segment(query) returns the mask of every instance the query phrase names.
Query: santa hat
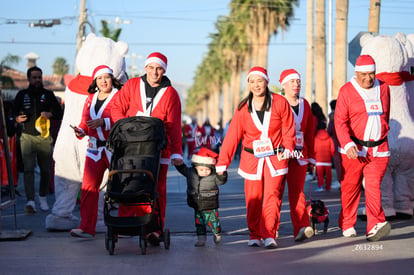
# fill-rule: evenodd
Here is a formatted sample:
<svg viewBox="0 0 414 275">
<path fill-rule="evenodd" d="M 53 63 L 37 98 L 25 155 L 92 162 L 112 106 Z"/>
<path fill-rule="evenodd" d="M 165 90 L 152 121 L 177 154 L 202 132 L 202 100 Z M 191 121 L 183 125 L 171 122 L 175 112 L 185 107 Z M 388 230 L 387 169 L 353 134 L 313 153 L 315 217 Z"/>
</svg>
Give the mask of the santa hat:
<svg viewBox="0 0 414 275">
<path fill-rule="evenodd" d="M 282 87 L 287 81 L 294 79 L 300 79 L 300 75 L 296 70 L 292 69 L 288 69 L 283 71 L 282 70 L 279 81 Z"/>
<path fill-rule="evenodd" d="M 167 60 L 166 56 L 158 52 L 152 52 L 147 58 L 145 62 L 145 66 L 147 66 L 149 64 L 154 62 L 160 65 L 164 70 L 165 72 L 167 69 Z"/>
<path fill-rule="evenodd" d="M 253 67 L 249 72 L 247 76 L 247 82 L 251 75 L 258 75 L 263 77 L 268 82 L 269 82 L 269 78 L 267 72 L 267 70 L 261 67 Z"/>
<path fill-rule="evenodd" d="M 92 78 L 95 79 L 99 76 L 106 73 L 113 75 L 113 70 L 109 67 L 105 65 L 100 65 L 95 68 L 92 75 Z"/>
<path fill-rule="evenodd" d="M 202 147 L 197 154 L 192 156 L 192 164 L 196 166 L 198 165 L 205 166 L 213 166 L 216 164 L 218 156 L 218 154 L 209 149 Z"/>
<path fill-rule="evenodd" d="M 376 68 L 374 59 L 369 55 L 362 55 L 357 58 L 355 66 L 355 72 L 375 72 Z"/>
</svg>

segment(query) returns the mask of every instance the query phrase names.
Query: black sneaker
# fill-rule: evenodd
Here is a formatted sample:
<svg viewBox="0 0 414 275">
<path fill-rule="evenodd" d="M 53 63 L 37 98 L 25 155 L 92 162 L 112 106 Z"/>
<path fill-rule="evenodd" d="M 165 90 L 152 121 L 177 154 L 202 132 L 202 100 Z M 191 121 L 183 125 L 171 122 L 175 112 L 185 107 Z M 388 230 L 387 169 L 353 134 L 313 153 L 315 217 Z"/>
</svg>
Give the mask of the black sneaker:
<svg viewBox="0 0 414 275">
<path fill-rule="evenodd" d="M 154 232 L 147 234 L 147 241 L 153 246 L 159 246 L 160 244 L 159 234 L 155 232 Z"/>
</svg>

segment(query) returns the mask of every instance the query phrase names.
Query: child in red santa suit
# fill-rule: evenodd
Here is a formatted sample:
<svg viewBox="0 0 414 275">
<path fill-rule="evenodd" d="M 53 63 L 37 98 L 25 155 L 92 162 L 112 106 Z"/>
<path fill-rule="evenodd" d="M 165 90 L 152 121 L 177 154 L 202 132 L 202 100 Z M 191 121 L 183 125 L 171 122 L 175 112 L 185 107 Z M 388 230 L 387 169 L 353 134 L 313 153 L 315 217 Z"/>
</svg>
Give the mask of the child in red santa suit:
<svg viewBox="0 0 414 275">
<path fill-rule="evenodd" d="M 314 152 L 315 150 L 316 171 L 318 186 L 318 188 L 314 190 L 317 192 L 321 192 L 324 190 L 323 187 L 326 184 L 326 191 L 330 191 L 331 187 L 332 173 L 331 169 L 332 167 L 332 159 L 334 155 L 335 151 L 334 143 L 332 137 L 328 133 L 326 129 L 326 125 L 324 121 L 320 121 L 317 126 L 317 132 L 315 137 Z M 326 182 L 324 180 L 326 176 Z"/>
</svg>

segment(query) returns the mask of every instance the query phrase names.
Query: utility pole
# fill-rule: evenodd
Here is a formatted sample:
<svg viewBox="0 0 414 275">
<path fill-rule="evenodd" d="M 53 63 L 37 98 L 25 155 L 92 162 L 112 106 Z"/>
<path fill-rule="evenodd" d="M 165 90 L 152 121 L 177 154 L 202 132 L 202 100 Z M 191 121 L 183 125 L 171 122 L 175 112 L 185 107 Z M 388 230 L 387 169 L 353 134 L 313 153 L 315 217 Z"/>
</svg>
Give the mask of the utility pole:
<svg viewBox="0 0 414 275">
<path fill-rule="evenodd" d="M 86 0 L 80 0 L 80 11 L 78 27 L 77 40 L 77 49 L 76 53 L 78 53 L 79 50 L 82 45 L 82 41 L 85 34 L 85 24 L 87 21 L 87 12 L 85 7 L 86 5 Z M 79 74 L 78 73 L 76 66 L 75 67 L 75 74 Z"/>
<path fill-rule="evenodd" d="M 307 3 L 307 53 L 306 74 L 306 78 L 305 97 L 309 102 L 313 102 L 313 83 L 314 61 L 314 0 L 308 0 Z"/>
<path fill-rule="evenodd" d="M 380 13 L 381 0 L 370 0 L 369 18 L 368 27 L 368 32 L 376 33 L 377 34 L 379 33 L 379 29 Z"/>
</svg>

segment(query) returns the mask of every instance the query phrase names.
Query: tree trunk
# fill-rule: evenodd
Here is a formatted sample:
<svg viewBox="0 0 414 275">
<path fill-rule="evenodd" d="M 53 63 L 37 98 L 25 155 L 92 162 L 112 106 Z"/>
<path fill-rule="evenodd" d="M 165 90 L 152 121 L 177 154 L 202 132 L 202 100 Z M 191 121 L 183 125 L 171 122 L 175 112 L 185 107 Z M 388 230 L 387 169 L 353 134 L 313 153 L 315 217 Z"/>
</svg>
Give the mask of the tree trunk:
<svg viewBox="0 0 414 275">
<path fill-rule="evenodd" d="M 326 0 L 316 0 L 315 32 L 315 72 L 317 72 L 315 75 L 315 101 L 320 105 L 326 115 L 327 111 L 327 95 L 326 72 L 326 35 L 325 4 Z"/>
<path fill-rule="evenodd" d="M 347 36 L 348 16 L 348 12 L 349 0 L 336 0 L 336 13 L 335 46 L 335 55 L 334 59 L 335 61 L 334 68 L 333 91 L 333 99 L 337 98 L 340 88 L 346 83 L 347 79 Z"/>
<path fill-rule="evenodd" d="M 231 111 L 231 93 L 231 88 L 228 82 L 225 82 L 222 86 L 222 91 L 223 91 L 222 95 L 223 109 L 223 123 L 227 123 L 232 117 L 233 113 Z"/>
<path fill-rule="evenodd" d="M 313 102 L 313 80 L 314 58 L 314 12 L 314 0 L 308 0 L 307 7 L 307 57 L 306 70 L 305 97 L 309 102 Z"/>
<path fill-rule="evenodd" d="M 368 27 L 368 31 L 371 32 L 378 34 L 379 32 L 380 12 L 381 0 L 370 0 L 369 18 Z"/>
</svg>

